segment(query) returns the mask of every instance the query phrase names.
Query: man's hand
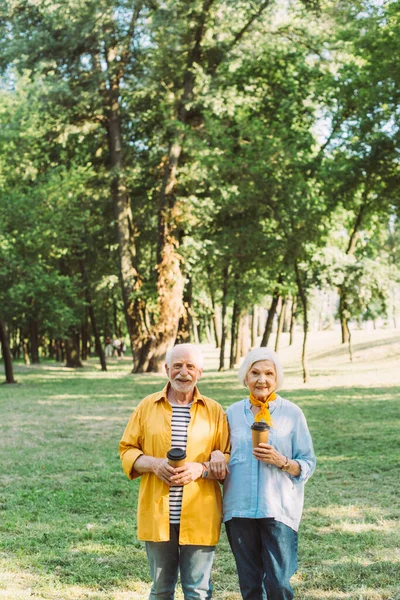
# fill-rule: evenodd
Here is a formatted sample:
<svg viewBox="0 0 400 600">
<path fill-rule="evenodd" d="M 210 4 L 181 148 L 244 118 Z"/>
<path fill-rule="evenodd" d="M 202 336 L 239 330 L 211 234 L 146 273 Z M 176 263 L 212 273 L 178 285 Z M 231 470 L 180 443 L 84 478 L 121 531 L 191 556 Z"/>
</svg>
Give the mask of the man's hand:
<svg viewBox="0 0 400 600">
<path fill-rule="evenodd" d="M 172 476 L 176 473 L 176 469 L 171 466 L 166 458 L 154 458 L 153 472 L 157 477 L 169 485 L 171 485 Z"/>
<path fill-rule="evenodd" d="M 180 467 L 173 469 L 175 474 L 170 478 L 170 485 L 174 485 L 181 486 L 186 485 L 191 482 L 196 480 L 201 477 L 203 472 L 203 468 L 202 463 L 194 462 L 188 462 Z"/>
<path fill-rule="evenodd" d="M 253 449 L 253 454 L 255 458 L 263 462 L 274 465 L 280 467 L 286 461 L 285 457 L 281 454 L 270 444 L 261 443 Z"/>
<path fill-rule="evenodd" d="M 226 462 L 224 454 L 219 450 L 215 450 L 211 452 L 211 457 L 209 463 L 209 469 L 215 478 L 219 480 L 224 480 L 226 476 L 229 471 L 228 466 Z"/>
</svg>

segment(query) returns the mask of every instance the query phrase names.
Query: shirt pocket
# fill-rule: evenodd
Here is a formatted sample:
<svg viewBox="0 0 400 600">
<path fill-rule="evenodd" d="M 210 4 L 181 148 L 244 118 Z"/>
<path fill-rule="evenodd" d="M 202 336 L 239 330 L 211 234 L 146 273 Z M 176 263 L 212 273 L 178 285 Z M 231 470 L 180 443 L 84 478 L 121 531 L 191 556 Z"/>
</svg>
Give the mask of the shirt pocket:
<svg viewBox="0 0 400 600">
<path fill-rule="evenodd" d="M 231 454 L 230 458 L 229 465 L 233 465 L 238 463 L 242 463 L 249 459 L 252 454 L 252 448 L 251 433 L 249 428 L 249 430 L 242 428 L 234 428 L 230 430 L 231 450 Z"/>
<path fill-rule="evenodd" d="M 292 431 L 288 428 L 278 428 L 270 431 L 270 444 L 278 451 L 286 456 L 291 459 L 293 451 L 292 444 Z"/>
</svg>

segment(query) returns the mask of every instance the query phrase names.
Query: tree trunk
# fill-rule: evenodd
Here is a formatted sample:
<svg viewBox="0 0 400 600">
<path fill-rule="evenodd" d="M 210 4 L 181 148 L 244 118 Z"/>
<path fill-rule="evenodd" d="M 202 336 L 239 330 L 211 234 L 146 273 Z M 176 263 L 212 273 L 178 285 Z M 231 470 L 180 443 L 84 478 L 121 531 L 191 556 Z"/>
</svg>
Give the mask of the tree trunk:
<svg viewBox="0 0 400 600">
<path fill-rule="evenodd" d="M 276 312 L 276 310 L 280 297 L 279 293 L 276 291 L 273 296 L 270 308 L 268 312 L 268 315 L 264 332 L 260 346 L 263 347 L 267 346 L 270 336 L 272 332 L 273 323 Z"/>
<path fill-rule="evenodd" d="M 37 319 L 33 318 L 29 322 L 30 346 L 30 352 L 31 360 L 32 364 L 40 364 L 39 351 L 39 330 L 38 323 Z"/>
<path fill-rule="evenodd" d="M 291 312 L 290 327 L 290 333 L 289 346 L 293 345 L 294 341 L 296 325 L 296 320 L 297 300 L 297 296 L 294 296 L 292 302 Z"/>
<path fill-rule="evenodd" d="M 263 336 L 266 324 L 266 309 L 262 306 L 260 306 L 259 308 L 258 315 L 257 337 L 261 337 Z"/>
<path fill-rule="evenodd" d="M 91 326 L 93 334 L 95 341 L 95 349 L 100 361 L 102 371 L 107 371 L 106 361 L 105 356 L 103 345 L 101 341 L 100 334 L 97 326 L 97 322 L 92 301 L 88 278 L 86 272 L 85 266 L 83 261 L 80 261 L 80 268 L 85 291 L 85 299 L 87 304 Z"/>
<path fill-rule="evenodd" d="M 224 268 L 223 275 L 223 288 L 222 303 L 221 326 L 221 341 L 220 348 L 219 367 L 218 371 L 223 371 L 225 367 L 225 347 L 227 334 L 226 325 L 226 319 L 228 296 L 229 274 L 229 266 Z"/>
<path fill-rule="evenodd" d="M 71 368 L 82 368 L 83 366 L 80 359 L 80 354 L 79 331 L 75 330 L 71 330 L 69 338 L 65 341 L 66 359 L 66 367 Z"/>
<path fill-rule="evenodd" d="M 297 260 L 294 264 L 297 285 L 302 305 L 303 313 L 303 329 L 304 335 L 303 339 L 302 354 L 303 382 L 306 383 L 310 380 L 310 376 L 308 366 L 307 348 L 308 326 L 308 309 L 306 292 L 304 288 L 297 262 Z"/>
<path fill-rule="evenodd" d="M 217 304 L 216 306 L 213 295 L 211 297 L 213 312 L 212 317 L 212 321 L 215 340 L 215 344 L 216 348 L 219 348 L 221 343 L 221 317 L 220 308 Z"/>
<path fill-rule="evenodd" d="M 231 324 L 231 340 L 230 355 L 229 368 L 232 369 L 234 368 L 237 352 L 238 336 L 240 309 L 238 303 L 235 301 L 233 305 L 232 319 Z"/>
<path fill-rule="evenodd" d="M 358 239 L 359 239 L 360 231 L 367 208 L 367 202 L 369 191 L 368 185 L 366 185 L 363 194 L 362 202 L 354 224 L 352 232 L 350 236 L 348 246 L 346 252 L 347 256 L 354 256 Z M 341 328 L 341 334 L 342 344 L 349 342 L 350 333 L 348 323 L 348 318 L 346 312 L 347 307 L 346 286 L 343 285 L 339 287 L 339 294 L 340 298 L 339 303 L 339 316 Z"/>
<path fill-rule="evenodd" d="M 286 310 L 287 303 L 286 298 L 283 298 L 282 301 L 281 308 L 279 316 L 277 331 L 275 343 L 275 352 L 277 352 L 279 348 L 280 337 L 283 330 L 284 322 L 285 322 Z"/>
<path fill-rule="evenodd" d="M 339 316 L 341 328 L 341 338 L 342 344 L 348 343 L 349 339 L 349 331 L 348 320 L 346 316 L 346 294 L 343 285 L 340 290 L 339 307 Z"/>
<path fill-rule="evenodd" d="M 90 336 L 88 316 L 88 312 L 86 307 L 85 312 L 84 319 L 81 325 L 81 359 L 84 361 L 88 360 L 90 352 Z"/>
<path fill-rule="evenodd" d="M 255 347 L 258 331 L 259 309 L 258 305 L 254 305 L 252 310 L 251 317 L 251 339 L 250 343 L 251 347 Z"/>
<path fill-rule="evenodd" d="M 4 363 L 6 380 L 5 383 L 10 384 L 16 383 L 13 372 L 13 366 L 8 334 L 7 328 L 3 320 L 0 320 L 0 341 Z"/>
<path fill-rule="evenodd" d="M 247 310 L 240 316 L 239 329 L 239 333 L 237 349 L 238 349 L 235 363 L 238 364 L 241 357 L 246 356 L 250 349 L 251 344 L 250 323 L 250 316 Z"/>
<path fill-rule="evenodd" d="M 23 350 L 24 364 L 26 365 L 30 365 L 31 361 L 30 360 L 29 343 L 28 338 L 24 336 L 23 341 Z"/>
<path fill-rule="evenodd" d="M 178 331 L 175 343 L 190 343 L 191 341 L 194 326 L 193 319 L 192 298 L 193 288 L 191 276 L 187 278 L 187 283 L 183 297 L 183 313 L 179 321 L 178 327 Z"/>
</svg>

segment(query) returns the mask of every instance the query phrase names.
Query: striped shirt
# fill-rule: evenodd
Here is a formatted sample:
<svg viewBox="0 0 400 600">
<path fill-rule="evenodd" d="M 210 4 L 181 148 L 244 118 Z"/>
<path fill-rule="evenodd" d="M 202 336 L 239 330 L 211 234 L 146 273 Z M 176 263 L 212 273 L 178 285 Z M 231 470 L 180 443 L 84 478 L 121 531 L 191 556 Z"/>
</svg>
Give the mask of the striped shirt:
<svg viewBox="0 0 400 600">
<path fill-rule="evenodd" d="M 172 405 L 172 417 L 171 426 L 172 432 L 171 447 L 177 447 L 186 450 L 187 438 L 187 431 L 190 420 L 190 409 L 192 404 L 180 406 Z M 180 519 L 182 506 L 183 486 L 171 486 L 169 493 L 170 523 L 173 524 L 180 524 Z"/>
</svg>

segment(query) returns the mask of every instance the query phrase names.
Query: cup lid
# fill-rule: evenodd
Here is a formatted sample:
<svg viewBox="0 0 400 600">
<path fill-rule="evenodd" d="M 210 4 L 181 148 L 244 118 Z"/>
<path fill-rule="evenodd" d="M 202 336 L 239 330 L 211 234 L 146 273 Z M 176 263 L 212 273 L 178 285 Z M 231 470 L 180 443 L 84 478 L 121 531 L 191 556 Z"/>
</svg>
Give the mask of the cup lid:
<svg viewBox="0 0 400 600">
<path fill-rule="evenodd" d="M 184 449 L 178 447 L 174 447 L 169 450 L 167 454 L 167 458 L 170 460 L 179 461 L 177 460 L 182 460 L 186 458 L 186 453 Z"/>
<path fill-rule="evenodd" d="M 258 431 L 265 431 L 270 429 L 270 426 L 265 423 L 266 422 L 255 422 L 251 425 L 251 429 Z"/>
</svg>

